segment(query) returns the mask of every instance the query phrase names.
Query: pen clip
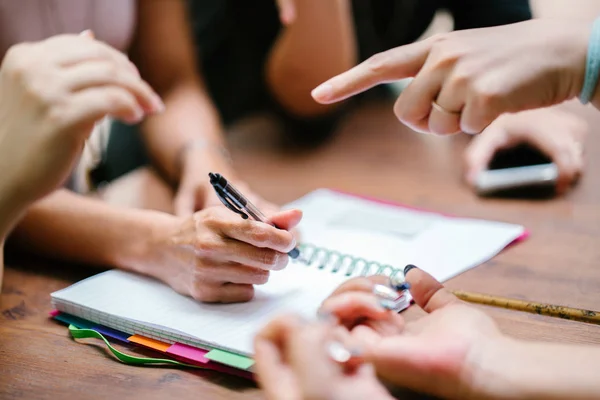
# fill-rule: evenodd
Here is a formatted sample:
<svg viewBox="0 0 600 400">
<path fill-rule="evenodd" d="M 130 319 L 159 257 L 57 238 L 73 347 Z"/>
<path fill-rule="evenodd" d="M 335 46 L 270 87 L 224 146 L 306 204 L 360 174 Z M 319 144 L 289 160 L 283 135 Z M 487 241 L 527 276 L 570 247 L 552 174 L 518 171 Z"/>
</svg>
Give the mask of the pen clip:
<svg viewBox="0 0 600 400">
<path fill-rule="evenodd" d="M 235 204 L 229 200 L 229 199 L 226 193 L 219 187 L 215 185 L 213 185 L 214 188 L 221 202 L 228 208 L 232 211 L 238 214 L 240 214 L 243 219 L 248 219 L 249 217 L 248 215 L 241 210 L 237 208 Z"/>
</svg>

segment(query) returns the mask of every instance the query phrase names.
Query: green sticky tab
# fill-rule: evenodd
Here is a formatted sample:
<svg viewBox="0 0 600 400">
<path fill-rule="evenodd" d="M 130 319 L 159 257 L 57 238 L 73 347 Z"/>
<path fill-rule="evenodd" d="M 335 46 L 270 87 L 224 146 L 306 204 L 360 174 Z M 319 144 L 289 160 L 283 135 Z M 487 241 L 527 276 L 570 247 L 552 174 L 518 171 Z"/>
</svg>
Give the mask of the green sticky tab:
<svg viewBox="0 0 600 400">
<path fill-rule="evenodd" d="M 112 346 L 104 336 L 98 332 L 92 329 L 79 329 L 71 324 L 68 329 L 74 339 L 93 338 L 102 339 L 104 342 L 115 357 L 123 363 L 131 365 L 150 365 L 154 364 L 163 365 L 168 364 L 182 367 L 199 368 L 203 367 L 183 363 L 169 359 L 149 358 L 132 356 L 121 352 Z"/>
<path fill-rule="evenodd" d="M 253 359 L 240 355 L 232 353 L 217 349 L 213 349 L 204 356 L 213 361 L 217 362 L 236 368 L 246 370 L 251 367 L 254 363 Z"/>
</svg>

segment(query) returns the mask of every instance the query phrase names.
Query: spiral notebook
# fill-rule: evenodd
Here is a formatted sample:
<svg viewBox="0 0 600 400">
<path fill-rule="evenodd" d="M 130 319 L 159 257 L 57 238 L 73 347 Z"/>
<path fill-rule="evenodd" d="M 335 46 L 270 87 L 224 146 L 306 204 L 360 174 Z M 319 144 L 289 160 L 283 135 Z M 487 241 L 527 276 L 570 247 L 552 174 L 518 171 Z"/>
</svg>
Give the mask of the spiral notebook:
<svg viewBox="0 0 600 400">
<path fill-rule="evenodd" d="M 486 261 L 512 242 L 522 237 L 525 232 L 521 226 L 497 222 L 458 218 L 386 204 L 328 190 L 318 190 L 288 205 L 304 210 L 304 218 L 300 228 L 303 243 L 301 249 L 303 261 L 292 261 L 285 270 L 272 273 L 268 284 L 256 287 L 255 299 L 245 304 L 203 304 L 178 294 L 162 283 L 149 278 L 117 270 L 109 271 L 92 277 L 52 294 L 53 305 L 60 311 L 130 334 L 138 334 L 170 343 L 182 343 L 209 350 L 218 349 L 246 356 L 252 356 L 252 341 L 256 332 L 275 316 L 283 313 L 294 312 L 309 318 L 313 317 L 321 303 L 338 285 L 353 276 L 377 274 L 402 275 L 401 269 L 408 263 L 416 264 L 442 281 Z"/>
</svg>

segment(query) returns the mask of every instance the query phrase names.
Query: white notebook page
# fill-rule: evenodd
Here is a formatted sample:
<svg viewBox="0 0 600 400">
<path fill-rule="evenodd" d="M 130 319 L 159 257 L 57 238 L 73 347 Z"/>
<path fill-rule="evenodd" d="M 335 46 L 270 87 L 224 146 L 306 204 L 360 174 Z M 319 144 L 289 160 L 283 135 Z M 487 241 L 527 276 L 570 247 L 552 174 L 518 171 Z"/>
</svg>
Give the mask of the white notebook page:
<svg viewBox="0 0 600 400">
<path fill-rule="evenodd" d="M 53 294 L 53 302 L 59 310 L 130 333 L 139 333 L 159 339 L 220 348 L 246 355 L 252 355 L 252 341 L 255 333 L 276 315 L 291 312 L 313 317 L 322 301 L 347 277 L 341 271 L 336 273 L 293 262 L 285 270 L 272 273 L 268 284 L 256 287 L 256 298 L 246 304 L 218 305 L 202 304 L 178 294 L 162 283 L 143 277 L 115 270 L 95 276 Z M 522 226 L 486 221 L 446 217 L 435 214 L 382 205 L 326 190 L 318 190 L 291 204 L 302 209 L 305 216 L 300 228 L 303 240 L 330 249 L 401 268 L 411 262 L 443 281 L 492 257 L 523 233 Z"/>
</svg>

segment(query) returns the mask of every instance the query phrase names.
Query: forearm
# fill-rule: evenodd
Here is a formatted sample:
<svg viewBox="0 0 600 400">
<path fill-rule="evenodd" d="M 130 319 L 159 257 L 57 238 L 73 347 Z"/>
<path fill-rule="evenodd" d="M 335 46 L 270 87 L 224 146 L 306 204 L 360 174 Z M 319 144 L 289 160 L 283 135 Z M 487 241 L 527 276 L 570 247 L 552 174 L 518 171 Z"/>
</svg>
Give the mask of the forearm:
<svg viewBox="0 0 600 400">
<path fill-rule="evenodd" d="M 297 18 L 288 26 L 284 27 L 271 52 L 266 68 L 267 83 L 272 94 L 289 112 L 299 116 L 315 116 L 328 111 L 332 106 L 318 105 L 309 94 L 320 83 L 354 66 L 357 60 L 357 46 L 354 33 L 351 2 L 347 0 L 309 0 L 295 2 Z"/>
<path fill-rule="evenodd" d="M 214 148 L 225 146 L 220 119 L 216 110 L 207 94 L 199 83 L 186 82 L 178 85 L 169 90 L 164 98 L 166 106 L 165 112 L 150 118 L 143 124 L 143 132 L 149 152 L 154 161 L 173 182 L 178 182 L 180 172 L 181 152 L 185 145 L 196 139 L 204 139 L 214 155 Z"/>
<path fill-rule="evenodd" d="M 488 386 L 486 398 L 496 399 L 545 400 L 583 400 L 600 399 L 600 346 L 571 345 L 536 342 L 528 342 L 509 339 L 507 346 L 496 346 L 489 354 L 487 360 L 482 360 L 482 364 L 490 367 L 481 377 L 481 382 Z"/>
<path fill-rule="evenodd" d="M 7 188 L 0 187 L 0 293 L 2 288 L 4 264 L 4 243 L 9 233 L 14 225 L 22 215 L 27 205 L 25 202 L 18 201 L 13 195 L 13 191 Z"/>
<path fill-rule="evenodd" d="M 22 220 L 15 229 L 11 238 L 19 246 L 42 255 L 98 266 L 113 266 L 155 276 L 154 269 L 160 267 L 151 264 L 149 256 L 152 252 L 153 239 L 162 223 L 168 224 L 174 217 L 159 212 L 122 208 L 111 206 L 95 199 L 88 198 L 63 190 L 59 190 L 31 206 Z"/>
</svg>

